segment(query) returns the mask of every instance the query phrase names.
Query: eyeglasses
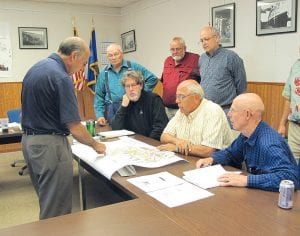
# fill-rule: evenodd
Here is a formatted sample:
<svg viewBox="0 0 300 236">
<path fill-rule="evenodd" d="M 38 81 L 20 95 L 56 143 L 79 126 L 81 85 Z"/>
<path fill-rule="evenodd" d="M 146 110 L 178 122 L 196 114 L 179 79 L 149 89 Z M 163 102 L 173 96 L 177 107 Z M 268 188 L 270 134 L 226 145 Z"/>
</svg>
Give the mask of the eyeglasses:
<svg viewBox="0 0 300 236">
<path fill-rule="evenodd" d="M 186 98 L 190 96 L 195 95 L 194 93 L 192 94 L 185 95 L 181 94 L 176 94 L 176 100 L 181 101 Z"/>
<path fill-rule="evenodd" d="M 202 38 L 200 39 L 200 43 L 207 42 L 211 40 L 212 38 L 216 36 L 217 35 L 212 35 L 214 36 Z"/>
<path fill-rule="evenodd" d="M 178 52 L 182 50 L 184 48 L 170 48 L 170 52 Z"/>
<path fill-rule="evenodd" d="M 232 108 L 230 108 L 228 112 L 228 113 L 231 112 L 229 113 L 243 112 L 247 110 L 243 109 L 240 109 L 240 110 Z"/>
<path fill-rule="evenodd" d="M 124 86 L 126 90 L 127 89 L 130 89 L 131 88 L 135 89 L 139 84 L 128 84 Z"/>
<path fill-rule="evenodd" d="M 107 57 L 110 58 L 116 57 L 120 55 L 120 52 L 114 52 L 116 53 L 111 53 L 107 54 Z"/>
</svg>

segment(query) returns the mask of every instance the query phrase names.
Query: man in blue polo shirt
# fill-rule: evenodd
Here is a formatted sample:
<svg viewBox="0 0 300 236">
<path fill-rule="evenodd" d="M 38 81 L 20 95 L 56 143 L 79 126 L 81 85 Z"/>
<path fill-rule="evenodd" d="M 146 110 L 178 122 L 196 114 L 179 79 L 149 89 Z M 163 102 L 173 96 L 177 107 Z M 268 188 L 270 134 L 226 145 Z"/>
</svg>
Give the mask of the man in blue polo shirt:
<svg viewBox="0 0 300 236">
<path fill-rule="evenodd" d="M 73 84 L 70 78 L 70 74 L 75 73 L 86 66 L 89 55 L 89 49 L 86 43 L 81 39 L 77 37 L 71 37 L 62 41 L 57 52 L 52 54 L 47 58 L 40 61 L 30 68 L 24 78 L 22 86 L 22 126 L 24 133 L 22 137 L 22 149 L 33 185 L 38 195 L 40 208 L 40 219 L 43 219 L 66 214 L 71 212 L 72 206 L 72 187 L 73 179 L 72 152 L 67 137 L 70 133 L 80 142 L 90 146 L 99 153 L 105 153 L 105 145 L 97 142 L 90 136 L 86 129 L 81 123 Z"/>
<path fill-rule="evenodd" d="M 111 123 L 114 116 L 120 106 L 123 96 L 125 93 L 124 87 L 121 84 L 121 80 L 123 77 L 125 72 L 129 70 L 135 70 L 140 72 L 143 76 L 145 80 L 144 89 L 146 91 L 152 91 L 157 83 L 157 78 L 154 74 L 138 63 L 126 60 L 123 59 L 123 52 L 121 46 L 117 44 L 110 44 L 107 49 L 107 57 L 110 63 L 110 64 L 103 69 L 100 73 L 98 77 L 95 89 L 94 108 L 95 113 L 97 121 L 100 125 L 104 125 L 108 122 Z"/>
</svg>

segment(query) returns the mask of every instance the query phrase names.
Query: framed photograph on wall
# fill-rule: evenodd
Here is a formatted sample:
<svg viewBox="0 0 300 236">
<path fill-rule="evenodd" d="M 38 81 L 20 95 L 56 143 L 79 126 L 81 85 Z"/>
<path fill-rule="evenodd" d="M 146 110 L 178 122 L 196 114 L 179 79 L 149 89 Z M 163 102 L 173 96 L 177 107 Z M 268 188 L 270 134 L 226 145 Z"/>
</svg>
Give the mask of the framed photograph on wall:
<svg viewBox="0 0 300 236">
<path fill-rule="evenodd" d="M 18 27 L 19 39 L 19 48 L 22 49 L 48 49 L 48 43 L 47 32 L 47 28 L 33 27 Z"/>
<path fill-rule="evenodd" d="M 212 8 L 212 26 L 218 30 L 219 34 L 220 34 L 222 47 L 235 47 L 235 3 L 232 3 L 224 5 L 218 6 Z"/>
<path fill-rule="evenodd" d="M 133 30 L 126 32 L 122 34 L 121 33 L 122 46 L 123 52 L 126 53 L 136 51 L 136 46 L 135 31 Z"/>
<path fill-rule="evenodd" d="M 287 33 L 296 32 L 297 30 L 297 0 L 256 0 L 256 34 L 257 36 L 273 34 Z"/>
</svg>

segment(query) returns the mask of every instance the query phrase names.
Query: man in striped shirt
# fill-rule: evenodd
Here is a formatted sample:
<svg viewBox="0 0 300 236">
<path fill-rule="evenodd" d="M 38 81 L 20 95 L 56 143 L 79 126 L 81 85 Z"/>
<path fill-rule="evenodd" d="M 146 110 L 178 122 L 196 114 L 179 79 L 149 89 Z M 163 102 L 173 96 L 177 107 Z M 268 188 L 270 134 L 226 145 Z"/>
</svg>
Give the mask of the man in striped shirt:
<svg viewBox="0 0 300 236">
<path fill-rule="evenodd" d="M 220 106 L 204 98 L 204 93 L 202 87 L 194 80 L 186 80 L 181 82 L 177 88 L 176 95 L 176 103 L 178 104 L 179 110 L 174 117 L 170 120 L 161 137 L 161 141 L 163 144 L 158 147 L 161 150 L 166 150 L 178 152 L 185 155 L 190 155 L 202 157 L 207 157 L 217 150 L 223 149 L 230 145 L 233 139 L 231 130 L 227 121 L 226 115 Z"/>
</svg>

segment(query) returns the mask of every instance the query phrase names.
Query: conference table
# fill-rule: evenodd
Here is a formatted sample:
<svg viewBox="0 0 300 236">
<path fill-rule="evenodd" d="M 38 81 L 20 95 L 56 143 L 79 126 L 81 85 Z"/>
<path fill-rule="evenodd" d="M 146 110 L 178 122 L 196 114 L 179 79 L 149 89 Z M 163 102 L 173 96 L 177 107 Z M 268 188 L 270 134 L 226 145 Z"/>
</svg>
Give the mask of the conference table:
<svg viewBox="0 0 300 236">
<path fill-rule="evenodd" d="M 0 235 L 70 235 L 193 235 L 296 235 L 300 236 L 300 194 L 297 190 L 294 195 L 294 207 L 289 210 L 282 209 L 277 206 L 278 192 L 269 192 L 256 189 L 233 187 L 219 187 L 208 189 L 214 196 L 170 209 L 127 181 L 128 177 L 122 177 L 115 172 L 110 182 L 113 186 L 128 195 L 132 199 L 120 203 L 78 212 L 71 214 L 0 230 Z M 166 171 L 182 178 L 183 171 L 194 169 L 197 158 L 189 156 L 181 156 L 189 162 L 179 162 L 163 167 L 152 169 L 136 167 L 137 176 L 141 176 Z M 160 142 L 136 134 L 134 138 L 152 145 L 157 146 Z M 93 173 L 93 168 L 85 168 Z M 227 171 L 235 168 L 226 167 Z M 81 162 L 82 166 L 86 166 Z"/>
</svg>

